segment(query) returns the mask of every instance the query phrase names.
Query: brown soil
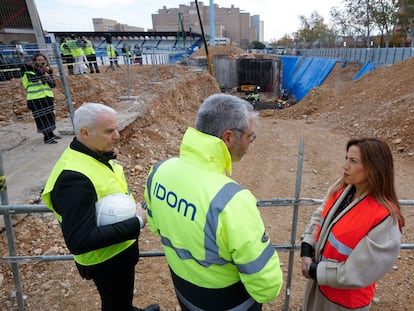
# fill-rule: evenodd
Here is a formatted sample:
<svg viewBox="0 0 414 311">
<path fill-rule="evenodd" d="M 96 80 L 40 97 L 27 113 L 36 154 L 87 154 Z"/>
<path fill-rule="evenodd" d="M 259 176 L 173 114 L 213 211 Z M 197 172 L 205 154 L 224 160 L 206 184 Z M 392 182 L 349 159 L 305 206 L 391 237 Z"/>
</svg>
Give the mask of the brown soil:
<svg viewBox="0 0 414 311">
<path fill-rule="evenodd" d="M 239 47 L 233 46 L 227 46 L 217 45 L 215 46 L 208 46 L 208 53 L 211 58 L 215 55 L 226 55 L 230 57 L 237 57 L 246 53 Z M 204 47 L 204 46 L 197 51 L 191 55 L 191 58 L 199 58 L 206 57 L 206 51 Z"/>
<path fill-rule="evenodd" d="M 305 142 L 300 193 L 301 198 L 322 198 L 328 186 L 340 176 L 345 143 L 352 136 L 376 136 L 385 139 L 392 147 L 395 158 L 397 191 L 400 199 L 413 199 L 414 143 L 414 81 L 412 77 L 414 58 L 389 67 L 378 68 L 356 81 L 351 80 L 361 66 L 349 63 L 345 69 L 338 64 L 322 86 L 311 91 L 300 103 L 285 110 L 262 110 L 256 125 L 257 139 L 251 146 L 245 159 L 234 166 L 233 177 L 253 192 L 259 200 L 294 197 L 296 188 L 299 142 Z M 120 161 L 125 167 L 126 174 L 137 200 L 142 200 L 144 180 L 150 166 L 160 160 L 177 155 L 181 138 L 186 128 L 193 125 L 196 112 L 202 100 L 210 94 L 219 92 L 218 85 L 208 73 L 178 66 L 131 66 L 131 94 L 138 95 L 138 101 L 144 103 L 143 115 L 121 132 L 122 140 L 117 147 Z M 21 264 L 20 269 L 27 310 L 98 310 L 100 304 L 98 295 L 92 282 L 81 280 L 72 261 L 58 261 Z M 162 310 L 179 310 L 172 286 L 168 269 L 163 257 L 142 257 L 136 269 L 135 305 L 142 306 L 151 303 L 160 303 Z M 32 214 L 15 226 L 18 255 L 68 254 L 56 220 L 49 214 Z M 131 102 L 117 100 L 127 94 L 126 70 L 68 78 L 75 108 L 85 101 L 102 102 L 123 111 Z M 378 282 L 377 291 L 372 310 L 412 310 L 414 250 L 403 250 L 393 270 Z M 32 117 L 25 107 L 24 94 L 19 81 L 2 82 L 0 97 L 0 124 L 18 126 L 32 121 Z M 291 227 L 293 207 L 263 207 L 261 212 L 273 244 L 289 243 L 293 231 Z M 289 310 L 300 310 L 305 279 L 301 277 L 299 255 L 295 252 Z M 12 273 L 8 265 L 0 264 L 0 310 L 18 310 L 10 305 L 10 298 L 13 287 Z M 411 206 L 402 208 L 407 224 L 404 230 L 403 243 L 414 243 L 414 214 Z M 145 227 L 139 239 L 142 252 L 161 250 L 159 241 Z M 297 244 L 300 236 L 315 207 L 302 206 L 299 211 L 298 226 L 295 239 Z M 56 90 L 56 110 L 59 118 L 68 118 L 63 92 L 59 84 Z M 285 302 L 285 287 L 278 299 L 264 306 L 264 310 L 282 310 Z M 0 235 L 1 256 L 8 256 L 5 232 Z M 289 261 L 287 252 L 280 251 L 281 262 L 287 275 Z"/>
</svg>

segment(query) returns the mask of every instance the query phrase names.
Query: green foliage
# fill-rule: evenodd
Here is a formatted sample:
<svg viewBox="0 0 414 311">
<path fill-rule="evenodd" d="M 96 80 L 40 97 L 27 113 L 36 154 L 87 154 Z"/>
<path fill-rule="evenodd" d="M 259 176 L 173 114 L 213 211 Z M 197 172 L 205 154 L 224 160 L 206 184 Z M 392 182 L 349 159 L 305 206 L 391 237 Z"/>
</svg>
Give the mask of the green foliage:
<svg viewBox="0 0 414 311">
<path fill-rule="evenodd" d="M 386 45 L 388 45 L 393 35 L 393 31 L 397 22 L 399 0 L 343 0 L 343 9 L 333 8 L 331 11 L 332 20 L 334 21 L 334 26 L 344 37 L 364 37 L 366 41 L 366 45 L 370 47 L 371 36 L 375 33 L 379 33 L 382 41 Z"/>
<path fill-rule="evenodd" d="M 254 49 L 258 49 L 262 50 L 265 49 L 265 44 L 264 44 L 261 42 L 257 41 L 253 41 L 250 45 L 250 48 Z"/>
<path fill-rule="evenodd" d="M 330 26 L 326 24 L 323 17 L 316 11 L 312 12 L 310 16 L 299 15 L 301 24 L 300 28 L 291 35 L 285 34 L 283 38 L 277 40 L 274 39 L 268 44 L 274 47 L 280 46 L 306 48 L 324 48 L 335 47 L 339 42 L 346 41 L 349 43 L 360 44 L 370 47 L 372 41 L 378 46 L 394 46 L 398 45 L 398 37 L 402 38 L 400 44 L 404 44 L 410 36 L 414 39 L 414 0 L 343 0 L 340 7 L 332 7 L 330 11 L 331 22 Z M 396 30 L 398 34 L 396 37 Z M 365 43 L 361 42 L 362 39 Z"/>
<path fill-rule="evenodd" d="M 315 47 L 321 48 L 322 47 L 328 47 L 332 46 L 335 40 L 335 33 L 329 26 L 324 23 L 324 19 L 318 12 L 314 11 L 309 18 L 303 15 L 298 17 L 301 21 L 301 28 L 294 34 L 295 38 L 295 41 L 308 48 Z"/>
<path fill-rule="evenodd" d="M 404 43 L 409 35 L 411 38 L 411 46 L 413 46 L 414 38 L 414 0 L 400 0 L 398 3 L 398 12 L 397 14 L 399 30 L 402 40 Z"/>
<path fill-rule="evenodd" d="M 289 47 L 293 47 L 294 40 L 293 39 L 290 35 L 286 34 L 280 39 L 278 40 L 273 40 L 273 41 L 269 43 L 269 45 L 275 48 L 279 46 Z"/>
</svg>

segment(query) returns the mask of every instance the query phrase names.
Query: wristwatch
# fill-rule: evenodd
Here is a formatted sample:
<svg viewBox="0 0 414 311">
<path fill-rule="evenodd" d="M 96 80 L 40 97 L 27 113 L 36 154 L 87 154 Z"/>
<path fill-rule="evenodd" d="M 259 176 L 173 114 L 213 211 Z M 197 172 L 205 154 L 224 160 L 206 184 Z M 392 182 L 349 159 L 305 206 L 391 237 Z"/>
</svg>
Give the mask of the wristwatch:
<svg viewBox="0 0 414 311">
<path fill-rule="evenodd" d="M 143 229 L 144 225 L 145 225 L 143 220 L 140 216 L 136 215 L 136 216 L 138 220 L 140 225 L 140 229 Z"/>
</svg>

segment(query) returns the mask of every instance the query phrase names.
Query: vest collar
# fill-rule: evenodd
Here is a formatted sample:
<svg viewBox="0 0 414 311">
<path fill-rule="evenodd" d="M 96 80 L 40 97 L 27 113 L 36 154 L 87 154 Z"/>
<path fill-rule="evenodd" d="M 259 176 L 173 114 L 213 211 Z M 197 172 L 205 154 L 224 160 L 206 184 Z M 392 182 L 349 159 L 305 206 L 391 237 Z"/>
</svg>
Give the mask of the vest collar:
<svg viewBox="0 0 414 311">
<path fill-rule="evenodd" d="M 231 176 L 232 172 L 232 167 L 231 156 L 224 142 L 220 138 L 207 134 L 201 132 L 191 127 L 189 127 L 184 135 L 180 148 L 180 156 L 184 159 L 193 161 L 207 169 L 225 174 Z"/>
<path fill-rule="evenodd" d="M 116 159 L 116 154 L 113 152 L 107 152 L 102 154 L 94 151 L 90 149 L 80 142 L 75 137 L 71 143 L 70 148 L 76 151 L 86 154 L 103 163 L 112 169 L 112 167 L 109 163 L 110 160 Z"/>
</svg>

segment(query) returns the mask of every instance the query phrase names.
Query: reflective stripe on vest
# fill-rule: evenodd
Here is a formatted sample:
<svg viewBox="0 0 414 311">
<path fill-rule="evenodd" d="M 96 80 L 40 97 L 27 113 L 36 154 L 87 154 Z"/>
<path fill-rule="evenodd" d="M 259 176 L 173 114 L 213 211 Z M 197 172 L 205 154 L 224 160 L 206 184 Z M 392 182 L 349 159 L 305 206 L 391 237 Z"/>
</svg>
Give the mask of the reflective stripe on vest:
<svg viewBox="0 0 414 311">
<path fill-rule="evenodd" d="M 114 46 L 115 45 L 109 44 L 107 47 L 107 55 L 110 57 L 115 57 L 116 55 L 116 50 Z"/>
<path fill-rule="evenodd" d="M 160 234 L 161 238 L 162 244 L 174 250 L 179 258 L 183 260 L 191 259 L 198 263 L 202 267 L 207 268 L 213 264 L 218 265 L 233 264 L 233 263 L 220 257 L 216 239 L 216 232 L 218 224 L 219 215 L 224 209 L 228 203 L 234 196 L 238 192 L 244 189 L 243 187 L 235 183 L 228 183 L 220 190 L 210 204 L 206 217 L 206 222 L 204 230 L 204 238 L 205 260 L 199 260 L 193 256 L 189 250 L 175 247 L 169 239 Z M 255 260 L 251 262 L 237 266 L 238 271 L 245 274 L 254 274 L 261 270 L 267 263 L 274 253 L 274 249 L 272 245 L 268 244 L 259 257 Z M 147 181 L 148 184 L 151 184 L 154 173 L 161 163 L 159 163 L 153 170 Z M 152 217 L 151 210 L 147 210 L 150 216 Z M 148 191 L 150 197 L 151 191 Z"/>
<path fill-rule="evenodd" d="M 338 220 L 334 223 L 325 225 L 330 225 L 328 237 L 323 247 L 323 252 L 321 255 L 321 261 L 333 260 L 339 262 L 345 261 L 359 242 L 359 241 L 365 237 L 372 228 L 376 226 L 389 216 L 389 211 L 369 195 L 358 202 L 352 202 L 353 206 L 340 214 Z M 348 289 L 339 289 L 326 286 L 319 286 L 320 291 L 331 301 L 336 303 L 344 307 L 353 309 L 365 307 L 370 304 L 375 293 L 375 283 L 364 288 Z M 334 204 L 339 195 L 327 200 L 325 208 L 322 214 L 324 221 Z"/>
<path fill-rule="evenodd" d="M 89 40 L 88 39 L 85 45 L 84 50 L 85 55 L 90 56 L 88 55 L 93 55 L 95 54 L 95 50 L 94 50 L 92 42 Z"/>
<path fill-rule="evenodd" d="M 72 56 L 71 51 L 67 45 L 67 43 L 65 42 L 60 45 L 60 49 L 63 55 L 66 56 Z"/>
<path fill-rule="evenodd" d="M 147 189 L 151 189 L 151 188 L 153 177 L 155 173 L 162 163 L 163 163 L 167 160 L 165 160 L 158 162 L 155 166 L 154 164 L 151 174 L 147 177 L 146 186 L 147 184 Z M 152 199 L 152 191 L 149 190 L 148 193 L 149 201 L 153 200 Z M 149 209 L 147 209 L 147 212 L 150 217 L 152 217 L 152 211 Z"/>
<path fill-rule="evenodd" d="M 36 76 L 35 72 L 29 71 L 24 73 L 22 82 L 27 91 L 26 99 L 29 100 L 39 99 L 47 97 L 54 97 L 53 91 L 52 90 L 48 83 L 43 83 L 40 79 L 36 81 L 30 82 L 28 76 Z"/>
<path fill-rule="evenodd" d="M 334 235 L 335 234 L 331 233 L 328 238 L 328 241 L 332 247 L 336 249 L 337 252 L 348 257 L 351 253 L 354 250 L 345 244 L 340 242 Z M 326 260 L 323 255 L 322 256 L 322 260 Z"/>
<path fill-rule="evenodd" d="M 81 47 L 78 45 L 78 41 L 72 39 L 67 41 L 67 45 L 71 52 L 74 57 L 78 56 L 82 56 L 83 55 L 83 51 Z"/>
</svg>

